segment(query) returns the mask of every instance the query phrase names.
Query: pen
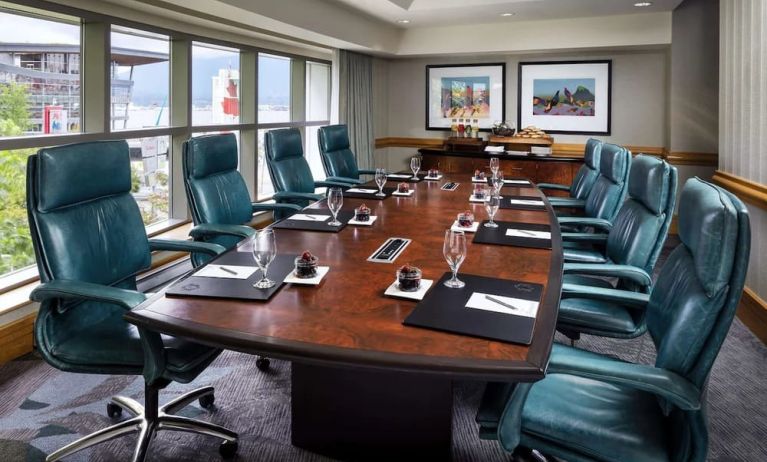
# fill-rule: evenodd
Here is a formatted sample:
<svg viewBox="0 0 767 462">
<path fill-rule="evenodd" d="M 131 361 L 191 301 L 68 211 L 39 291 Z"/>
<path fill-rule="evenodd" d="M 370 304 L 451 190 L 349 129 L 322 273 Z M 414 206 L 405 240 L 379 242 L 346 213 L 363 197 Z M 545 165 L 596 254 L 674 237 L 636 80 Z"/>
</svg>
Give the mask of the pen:
<svg viewBox="0 0 767 462">
<path fill-rule="evenodd" d="M 306 214 L 304 214 L 304 216 L 312 220 L 316 220 L 316 218 L 314 216 Z"/>
<path fill-rule="evenodd" d="M 226 267 L 222 266 L 218 267 L 223 271 L 231 274 L 235 276 L 239 274 L 237 272 L 230 269 Z"/>
<path fill-rule="evenodd" d="M 508 304 L 489 295 L 485 295 L 485 298 L 488 300 L 508 308 L 514 310 L 518 310 L 520 309 L 512 305 Z"/>
</svg>

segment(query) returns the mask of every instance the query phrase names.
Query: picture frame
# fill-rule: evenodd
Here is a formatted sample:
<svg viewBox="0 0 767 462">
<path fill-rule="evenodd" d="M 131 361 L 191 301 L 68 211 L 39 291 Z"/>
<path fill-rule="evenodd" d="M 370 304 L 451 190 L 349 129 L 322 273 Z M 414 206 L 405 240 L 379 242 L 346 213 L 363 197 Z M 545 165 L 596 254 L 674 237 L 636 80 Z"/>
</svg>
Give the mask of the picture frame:
<svg viewBox="0 0 767 462">
<path fill-rule="evenodd" d="M 440 65 L 426 65 L 425 130 L 442 130 L 449 131 L 451 127 L 451 120 L 461 118 L 478 119 L 480 131 L 490 131 L 495 121 L 505 121 L 506 109 L 505 85 L 506 75 L 506 63 L 478 63 L 476 64 Z"/>
<path fill-rule="evenodd" d="M 611 118 L 612 60 L 520 62 L 518 68 L 517 127 L 521 129 L 530 126 L 534 126 L 548 133 L 555 134 L 611 135 Z"/>
</svg>

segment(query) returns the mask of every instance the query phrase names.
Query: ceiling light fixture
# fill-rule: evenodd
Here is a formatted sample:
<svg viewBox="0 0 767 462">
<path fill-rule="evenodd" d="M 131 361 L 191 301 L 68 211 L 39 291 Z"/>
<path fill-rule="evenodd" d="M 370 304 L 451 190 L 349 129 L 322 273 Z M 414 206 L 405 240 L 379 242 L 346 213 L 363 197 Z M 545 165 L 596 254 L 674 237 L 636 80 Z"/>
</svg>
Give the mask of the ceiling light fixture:
<svg viewBox="0 0 767 462">
<path fill-rule="evenodd" d="M 652 5 L 654 3 L 650 2 L 638 2 L 634 3 L 635 8 L 636 7 L 648 7 Z"/>
<path fill-rule="evenodd" d="M 400 19 L 396 21 L 396 22 L 400 24 L 409 24 L 410 22 L 410 20 L 406 19 Z"/>
<path fill-rule="evenodd" d="M 501 13 L 500 15 L 503 17 L 510 17 L 515 15 L 515 13 L 510 13 L 506 12 L 508 13 Z"/>
</svg>

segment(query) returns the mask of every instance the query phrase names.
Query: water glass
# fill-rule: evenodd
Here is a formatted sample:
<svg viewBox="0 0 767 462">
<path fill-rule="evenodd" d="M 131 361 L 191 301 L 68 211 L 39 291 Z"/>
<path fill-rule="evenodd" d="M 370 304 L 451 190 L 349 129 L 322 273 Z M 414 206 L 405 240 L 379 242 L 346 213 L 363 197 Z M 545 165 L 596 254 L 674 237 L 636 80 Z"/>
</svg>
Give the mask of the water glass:
<svg viewBox="0 0 767 462">
<path fill-rule="evenodd" d="M 385 197 L 385 193 L 383 193 L 383 188 L 387 181 L 387 177 L 386 170 L 382 168 L 376 169 L 375 174 L 375 182 L 380 190 L 375 196 L 381 197 Z"/>
<path fill-rule="evenodd" d="M 498 224 L 494 222 L 494 217 L 499 209 L 500 203 L 500 197 L 497 192 L 493 192 L 488 198 L 485 203 L 485 207 L 489 218 L 489 222 L 485 223 L 484 226 L 490 228 L 498 228 Z"/>
<path fill-rule="evenodd" d="M 267 277 L 268 267 L 274 259 L 277 253 L 276 244 L 276 240 L 274 232 L 270 227 L 256 232 L 253 238 L 253 256 L 256 264 L 262 273 L 262 278 L 253 285 L 254 288 L 265 289 L 273 287 L 276 283 Z"/>
<path fill-rule="evenodd" d="M 342 207 L 343 203 L 343 193 L 341 188 L 337 187 L 332 187 L 334 188 L 329 188 L 327 198 L 327 203 L 332 215 L 333 219 L 329 224 L 331 226 L 341 226 L 342 224 L 337 218 L 338 213 Z"/>
<path fill-rule="evenodd" d="M 501 200 L 504 197 L 500 196 L 501 190 L 504 184 L 504 177 L 503 172 L 499 170 L 491 177 L 491 182 L 495 192 Z"/>
<path fill-rule="evenodd" d="M 493 156 L 490 160 L 490 168 L 494 176 L 497 172 L 498 172 L 500 164 L 499 162 L 499 158 Z"/>
<path fill-rule="evenodd" d="M 412 179 L 414 180 L 418 180 L 418 178 L 417 174 L 420 169 L 421 165 L 421 161 L 420 157 L 416 156 L 415 156 L 411 158 L 410 165 L 412 172 L 413 170 L 413 175 Z"/>
<path fill-rule="evenodd" d="M 452 278 L 445 282 L 444 285 L 451 288 L 461 288 L 465 286 L 465 283 L 457 278 L 457 273 L 460 266 L 466 257 L 467 251 L 466 235 L 461 231 L 455 231 L 448 229 L 445 233 L 445 237 L 443 247 L 443 254 L 452 272 Z"/>
</svg>

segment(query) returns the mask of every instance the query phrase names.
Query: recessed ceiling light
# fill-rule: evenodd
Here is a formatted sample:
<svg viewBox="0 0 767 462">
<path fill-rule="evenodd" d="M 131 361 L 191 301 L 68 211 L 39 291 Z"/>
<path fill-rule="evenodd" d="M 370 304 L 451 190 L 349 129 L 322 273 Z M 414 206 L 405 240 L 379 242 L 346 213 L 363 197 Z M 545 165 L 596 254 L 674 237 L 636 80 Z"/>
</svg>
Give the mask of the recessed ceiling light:
<svg viewBox="0 0 767 462">
<path fill-rule="evenodd" d="M 510 17 L 515 15 L 515 13 L 501 13 L 501 16 L 504 17 Z"/>
<path fill-rule="evenodd" d="M 396 21 L 396 22 L 400 24 L 409 24 L 410 22 L 410 20 L 406 19 L 400 19 Z"/>
<path fill-rule="evenodd" d="M 648 7 L 652 5 L 654 3 L 650 2 L 638 2 L 634 3 L 635 8 L 636 7 Z"/>
</svg>

